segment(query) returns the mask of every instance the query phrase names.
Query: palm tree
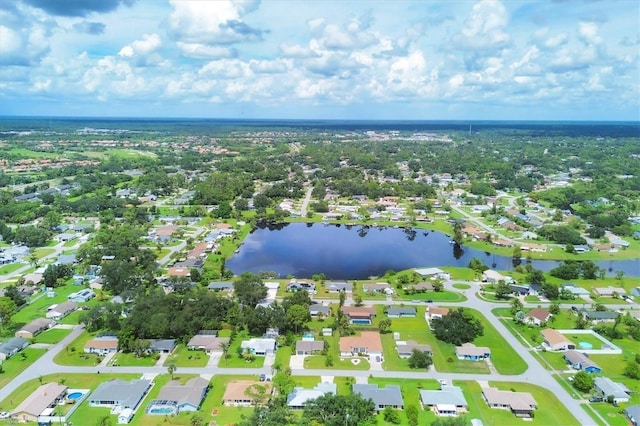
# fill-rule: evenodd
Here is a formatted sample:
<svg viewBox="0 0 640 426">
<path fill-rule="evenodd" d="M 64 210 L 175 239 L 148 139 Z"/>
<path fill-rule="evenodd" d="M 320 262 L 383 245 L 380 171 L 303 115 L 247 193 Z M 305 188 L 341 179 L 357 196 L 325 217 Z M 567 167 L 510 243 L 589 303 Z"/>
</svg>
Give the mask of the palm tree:
<svg viewBox="0 0 640 426">
<path fill-rule="evenodd" d="M 105 415 L 98 419 L 97 423 L 96 421 L 96 426 L 112 426 L 112 421 L 110 416 L 109 415 Z"/>
<path fill-rule="evenodd" d="M 177 368 L 175 364 L 176 363 L 170 363 L 167 367 L 168 372 L 171 376 L 172 381 L 174 377 L 174 375 L 175 371 L 176 373 Z"/>
</svg>

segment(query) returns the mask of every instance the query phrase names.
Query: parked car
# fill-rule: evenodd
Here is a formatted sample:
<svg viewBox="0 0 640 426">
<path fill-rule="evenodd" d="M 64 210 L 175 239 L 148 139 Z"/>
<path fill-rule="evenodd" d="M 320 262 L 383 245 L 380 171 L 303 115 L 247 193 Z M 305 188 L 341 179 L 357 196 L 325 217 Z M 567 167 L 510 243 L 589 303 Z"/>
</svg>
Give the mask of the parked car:
<svg viewBox="0 0 640 426">
<path fill-rule="evenodd" d="M 259 379 L 262 382 L 266 380 L 266 375 L 264 374 L 260 374 Z"/>
<path fill-rule="evenodd" d="M 0 412 L 0 419 L 8 419 L 10 417 L 10 413 L 8 412 Z"/>
<path fill-rule="evenodd" d="M 589 398 L 589 402 L 602 402 L 604 399 L 602 397 L 598 396 L 593 396 Z"/>
<path fill-rule="evenodd" d="M 433 300 L 429 299 L 424 302 L 428 303 L 433 303 Z"/>
</svg>

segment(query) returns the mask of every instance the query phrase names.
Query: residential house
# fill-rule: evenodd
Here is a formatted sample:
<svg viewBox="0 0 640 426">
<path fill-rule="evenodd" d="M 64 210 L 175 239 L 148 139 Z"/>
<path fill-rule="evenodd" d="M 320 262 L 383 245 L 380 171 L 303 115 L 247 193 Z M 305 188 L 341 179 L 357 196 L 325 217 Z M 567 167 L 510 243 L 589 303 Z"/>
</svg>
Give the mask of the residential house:
<svg viewBox="0 0 640 426">
<path fill-rule="evenodd" d="M 491 355 L 491 350 L 487 347 L 479 347 L 471 343 L 465 343 L 461 346 L 456 346 L 455 349 L 456 355 L 458 359 L 465 360 L 478 361 L 488 359 Z"/>
<path fill-rule="evenodd" d="M 291 393 L 287 397 L 287 405 L 292 409 L 303 409 L 307 401 L 312 400 L 327 394 L 331 394 L 335 395 L 337 391 L 337 387 L 335 383 L 320 383 L 311 389 L 307 389 L 300 387 L 295 387 Z"/>
<path fill-rule="evenodd" d="M 170 277 L 190 277 L 190 269 L 188 268 L 175 266 L 173 267 L 168 268 L 166 276 Z"/>
<path fill-rule="evenodd" d="M 270 382 L 264 382 L 244 380 L 236 380 L 238 381 L 233 381 L 226 384 L 225 391 L 223 397 L 223 405 L 228 406 L 236 406 L 247 407 L 252 405 L 253 399 L 247 395 L 249 389 L 254 386 L 260 386 L 264 388 L 266 395 L 271 395 L 273 389 Z"/>
<path fill-rule="evenodd" d="M 222 352 L 222 347 L 230 342 L 230 338 L 226 337 L 217 337 L 217 331 L 207 330 L 201 330 L 200 332 L 192 337 L 187 344 L 187 348 L 190 350 L 202 350 L 209 354 L 218 352 Z"/>
<path fill-rule="evenodd" d="M 393 290 L 389 284 L 387 283 L 371 283 L 369 284 L 364 284 L 363 286 L 363 290 L 367 293 L 376 293 L 389 295 L 393 294 Z"/>
<path fill-rule="evenodd" d="M 221 291 L 229 292 L 233 291 L 234 287 L 232 282 L 211 282 L 207 287 L 209 290 L 218 292 Z"/>
<path fill-rule="evenodd" d="M 626 295 L 626 290 L 621 287 L 617 287 L 610 286 L 606 287 L 597 287 L 592 290 L 597 296 L 604 297 L 612 297 L 617 296 Z"/>
<path fill-rule="evenodd" d="M 597 392 L 601 394 L 605 400 L 613 397 L 613 402 L 619 404 L 628 402 L 630 398 L 631 390 L 622 383 L 613 381 L 607 377 L 596 377 L 594 381 L 594 386 Z"/>
<path fill-rule="evenodd" d="M 524 321 L 526 323 L 535 325 L 539 326 L 544 323 L 548 322 L 552 315 L 550 312 L 543 308 L 535 308 L 525 314 Z"/>
<path fill-rule="evenodd" d="M 563 351 L 568 350 L 575 349 L 576 345 L 566 337 L 566 336 L 554 329 L 547 328 L 541 331 L 541 334 L 543 338 L 543 345 L 547 350 L 554 351 Z"/>
<path fill-rule="evenodd" d="M 30 274 L 25 274 L 23 277 L 24 282 L 27 283 L 31 282 L 32 284 L 37 285 L 41 282 L 43 278 L 43 274 L 41 273 L 28 273 Z"/>
<path fill-rule="evenodd" d="M 457 416 L 466 413 L 468 410 L 468 405 L 461 388 L 456 386 L 451 386 L 443 385 L 440 390 L 420 390 L 420 398 L 423 409 L 432 411 L 437 416 Z"/>
<path fill-rule="evenodd" d="M 414 271 L 422 277 L 424 278 L 428 278 L 432 279 L 437 277 L 441 275 L 441 274 L 445 274 L 445 272 L 438 268 L 432 267 L 430 268 L 415 268 Z"/>
<path fill-rule="evenodd" d="M 118 338 L 115 336 L 104 336 L 89 340 L 85 343 L 84 350 L 85 353 L 94 353 L 99 355 L 104 356 L 111 353 L 116 353 L 118 350 Z"/>
<path fill-rule="evenodd" d="M 394 385 L 388 385 L 384 388 L 380 388 L 374 384 L 364 384 L 354 383 L 352 387 L 353 394 L 360 394 L 363 399 L 370 399 L 373 401 L 377 411 L 383 410 L 387 407 L 398 409 L 403 409 L 404 407 L 400 386 Z"/>
<path fill-rule="evenodd" d="M 292 279 L 288 284 L 286 288 L 287 293 L 288 292 L 292 292 L 296 291 L 305 290 L 309 292 L 309 293 L 313 293 L 315 290 L 315 284 L 310 282 L 302 281 L 298 281 L 294 279 Z"/>
<path fill-rule="evenodd" d="M 429 355 L 432 355 L 432 350 L 430 345 L 424 344 L 419 344 L 411 340 L 406 341 L 396 341 L 396 347 L 398 354 L 399 358 L 409 358 L 412 354 L 414 350 L 419 350 L 417 351 L 423 352 Z"/>
<path fill-rule="evenodd" d="M 375 307 L 369 306 L 358 307 L 354 306 L 343 306 L 341 309 L 342 313 L 348 317 L 350 324 L 359 325 L 371 325 L 376 314 L 376 310 Z"/>
<path fill-rule="evenodd" d="M 524 296 L 529 295 L 530 291 L 530 286 L 527 284 L 509 284 L 509 286 L 512 292 L 513 293 L 519 296 Z"/>
<path fill-rule="evenodd" d="M 11 411 L 11 416 L 21 423 L 32 422 L 36 422 L 39 416 L 48 408 L 54 408 L 59 404 L 63 402 L 65 398 L 68 387 L 54 382 L 50 382 L 40 386 L 19 404 L 15 409 Z"/>
<path fill-rule="evenodd" d="M 313 341 L 300 340 L 296 342 L 295 355 L 312 355 L 318 353 L 324 349 L 324 341 L 317 341 L 313 340 Z"/>
<path fill-rule="evenodd" d="M 583 315 L 585 319 L 592 322 L 592 324 L 595 324 L 603 322 L 615 322 L 616 318 L 620 315 L 618 312 L 610 311 L 605 311 L 589 310 L 581 309 L 579 312 Z"/>
<path fill-rule="evenodd" d="M 56 321 L 58 321 L 74 311 L 78 308 L 77 303 L 72 301 L 68 301 L 55 305 L 54 305 L 49 308 L 45 316 Z"/>
<path fill-rule="evenodd" d="M 3 361 L 11 357 L 25 348 L 29 345 L 28 341 L 21 337 L 14 337 L 6 340 L 0 343 L 0 361 Z"/>
<path fill-rule="evenodd" d="M 346 336 L 340 338 L 340 352 L 343 357 L 365 356 L 378 361 L 383 361 L 383 352 L 381 339 L 378 332 L 368 331 L 363 331 L 360 336 Z"/>
<path fill-rule="evenodd" d="M 560 287 L 560 291 L 566 291 L 570 292 L 573 296 L 580 297 L 590 296 L 590 292 L 585 289 L 581 287 L 576 286 L 575 284 L 567 283 Z"/>
<path fill-rule="evenodd" d="M 241 349 L 249 351 L 252 354 L 258 356 L 265 356 L 271 354 L 275 354 L 277 347 L 277 343 L 276 339 L 272 338 L 253 338 L 241 342 Z"/>
<path fill-rule="evenodd" d="M 120 411 L 131 410 L 124 413 L 123 420 L 130 420 L 134 412 L 153 384 L 150 380 L 142 379 L 127 381 L 120 379 L 113 379 L 102 383 L 89 395 L 89 407 L 108 407 L 115 411 Z"/>
<path fill-rule="evenodd" d="M 322 304 L 313 304 L 308 307 L 311 317 L 316 318 L 320 315 L 324 318 L 326 318 L 330 317 L 330 307 Z"/>
<path fill-rule="evenodd" d="M 60 233 L 62 234 L 58 234 L 55 238 L 58 242 L 66 242 L 71 241 L 77 238 L 77 237 L 75 234 L 71 233 Z"/>
<path fill-rule="evenodd" d="M 20 337 L 24 339 L 31 339 L 33 338 L 42 332 L 49 329 L 57 323 L 54 320 L 45 318 L 38 318 L 34 320 L 23 326 L 20 330 L 16 331 L 15 336 Z"/>
<path fill-rule="evenodd" d="M 174 339 L 149 339 L 150 345 L 149 351 L 156 353 L 169 353 L 173 352 L 177 345 L 177 341 Z"/>
<path fill-rule="evenodd" d="M 353 289 L 353 285 L 349 283 L 340 281 L 329 281 L 331 282 L 327 283 L 325 287 L 328 292 L 340 292 L 351 293 Z"/>
<path fill-rule="evenodd" d="M 56 260 L 55 263 L 57 265 L 71 265 L 77 263 L 77 259 L 76 255 L 72 253 L 73 254 L 60 254 Z"/>
<path fill-rule="evenodd" d="M 500 281 L 504 281 L 506 282 L 508 277 L 503 276 L 503 275 L 496 271 L 490 269 L 483 271 L 482 278 L 482 283 L 496 284 Z"/>
<path fill-rule="evenodd" d="M 593 361 L 588 358 L 585 354 L 575 350 L 568 350 L 563 355 L 564 358 L 571 367 L 576 370 L 580 370 L 584 371 L 588 373 L 599 373 L 603 370 Z"/>
<path fill-rule="evenodd" d="M 629 420 L 632 426 L 639 426 L 640 424 L 640 405 L 635 404 L 637 405 L 628 406 L 624 411 L 625 415 Z"/>
<path fill-rule="evenodd" d="M 178 231 L 178 227 L 174 225 L 169 225 L 162 227 L 155 230 L 155 233 L 152 233 L 152 235 L 155 239 L 157 241 L 164 243 L 171 241 L 173 234 Z"/>
<path fill-rule="evenodd" d="M 76 293 L 73 293 L 69 294 L 67 298 L 71 301 L 77 303 L 82 303 L 87 302 L 92 299 L 95 295 L 94 291 L 92 289 L 88 288 L 80 291 Z"/>
<path fill-rule="evenodd" d="M 537 403 L 531 394 L 526 392 L 520 392 L 504 391 L 488 387 L 483 389 L 483 396 L 489 407 L 493 408 L 506 409 L 511 410 L 512 413 L 518 417 L 533 417 L 533 410 L 537 407 Z"/>
<path fill-rule="evenodd" d="M 387 309 L 387 317 L 392 318 L 416 318 L 416 309 L 413 307 L 392 307 Z"/>
<path fill-rule="evenodd" d="M 160 389 L 158 396 L 147 405 L 146 414 L 153 415 L 166 415 L 170 409 L 172 415 L 176 415 L 181 412 L 193 412 L 199 409 L 207 393 L 209 386 L 209 381 L 199 376 L 188 380 L 183 386 L 178 380 L 172 380 Z"/>
<path fill-rule="evenodd" d="M 449 309 L 435 306 L 429 306 L 427 310 L 427 314 L 429 321 L 431 321 L 436 319 L 440 319 L 444 316 L 449 314 Z"/>
<path fill-rule="evenodd" d="M 412 289 L 416 292 L 423 293 L 423 292 L 432 291 L 434 290 L 434 287 L 432 283 L 428 282 L 420 282 L 414 285 L 404 286 L 405 289 Z"/>
<path fill-rule="evenodd" d="M 630 293 L 631 295 L 636 297 L 640 297 L 640 287 L 635 287 L 631 289 Z"/>
</svg>

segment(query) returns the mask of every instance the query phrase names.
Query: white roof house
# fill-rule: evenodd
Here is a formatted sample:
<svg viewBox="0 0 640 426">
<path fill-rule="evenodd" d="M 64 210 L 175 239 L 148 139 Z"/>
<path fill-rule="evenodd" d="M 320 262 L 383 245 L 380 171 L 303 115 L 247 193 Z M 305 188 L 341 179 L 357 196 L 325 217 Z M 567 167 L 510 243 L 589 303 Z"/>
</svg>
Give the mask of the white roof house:
<svg viewBox="0 0 640 426">
<path fill-rule="evenodd" d="M 335 395 L 337 390 L 337 385 L 334 383 L 319 383 L 312 389 L 307 389 L 300 387 L 295 387 L 293 391 L 287 396 L 287 405 L 291 408 L 298 409 L 302 409 L 306 403 L 308 401 L 330 393 Z"/>
<path fill-rule="evenodd" d="M 440 390 L 420 390 L 420 396 L 423 407 L 429 407 L 437 416 L 456 416 L 467 411 L 468 407 L 467 403 L 461 388 L 454 386 L 448 386 L 444 385 Z"/>
</svg>

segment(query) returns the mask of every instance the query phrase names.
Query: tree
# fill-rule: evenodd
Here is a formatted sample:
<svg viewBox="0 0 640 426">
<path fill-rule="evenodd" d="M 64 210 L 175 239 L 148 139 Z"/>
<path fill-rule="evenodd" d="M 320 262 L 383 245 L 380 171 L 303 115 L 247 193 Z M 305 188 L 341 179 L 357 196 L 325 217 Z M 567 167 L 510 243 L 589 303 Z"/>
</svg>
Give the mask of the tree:
<svg viewBox="0 0 640 426">
<path fill-rule="evenodd" d="M 431 355 L 427 353 L 416 348 L 414 348 L 411 355 L 408 360 L 408 364 L 410 368 L 415 369 L 428 369 L 433 363 Z"/>
<path fill-rule="evenodd" d="M 463 239 L 463 234 L 464 222 L 460 220 L 456 220 L 454 224 L 453 229 L 454 234 L 453 241 L 458 245 L 462 243 Z"/>
<path fill-rule="evenodd" d="M 590 392 L 593 387 L 594 383 L 594 379 L 592 375 L 584 371 L 579 371 L 574 377 L 572 383 L 573 387 L 580 391 L 584 393 Z"/>
<path fill-rule="evenodd" d="M 254 384 L 250 386 L 245 390 L 245 395 L 251 399 L 253 407 L 261 406 L 265 404 L 269 398 L 266 392 L 267 388 L 266 386 L 259 384 Z"/>
<path fill-rule="evenodd" d="M 629 360 L 626 365 L 624 370 L 623 373 L 625 376 L 633 379 L 640 380 L 640 364 L 634 360 Z"/>
<path fill-rule="evenodd" d="M 440 417 L 435 420 L 431 423 L 431 426 L 466 426 L 467 422 L 463 415 L 459 417 Z"/>
<path fill-rule="evenodd" d="M 518 299 L 517 297 L 512 299 L 510 305 L 511 307 L 510 312 L 515 316 L 518 312 L 522 310 L 523 306 L 523 305 L 519 298 Z"/>
<path fill-rule="evenodd" d="M 10 285 L 5 288 L 5 292 L 4 296 L 9 298 L 15 302 L 15 303 L 18 308 L 26 303 L 26 299 L 23 297 L 18 288 L 16 285 Z"/>
<path fill-rule="evenodd" d="M 419 411 L 417 407 L 417 406 L 412 404 L 405 407 L 405 413 L 407 417 L 409 426 L 418 426 L 419 422 Z"/>
<path fill-rule="evenodd" d="M 546 282 L 546 278 L 543 271 L 535 269 L 532 269 L 530 273 L 528 274 L 527 279 L 530 282 L 534 284 L 543 284 Z"/>
<path fill-rule="evenodd" d="M 386 318 L 381 320 L 380 319 L 378 326 L 380 333 L 385 333 L 389 331 L 391 327 L 392 323 L 391 319 Z"/>
<path fill-rule="evenodd" d="M 553 302 L 549 307 L 549 312 L 554 315 L 556 315 L 560 313 L 560 306 L 557 302 Z"/>
<path fill-rule="evenodd" d="M 205 422 L 203 417 L 200 413 L 196 412 L 191 416 L 190 421 L 190 426 L 204 426 Z"/>
<path fill-rule="evenodd" d="M 17 306 L 15 302 L 11 298 L 7 297 L 0 297 L 0 323 L 3 327 L 7 327 L 11 323 L 11 319 L 13 315 L 17 312 Z"/>
<path fill-rule="evenodd" d="M 311 317 L 308 308 L 301 305 L 292 305 L 286 312 L 286 323 L 288 329 L 293 329 L 297 333 L 299 329 L 305 326 L 307 322 L 311 321 Z"/>
<path fill-rule="evenodd" d="M 473 341 L 477 337 L 483 335 L 483 327 L 479 320 L 474 318 L 462 308 L 451 311 L 440 319 L 436 319 L 431 322 L 434 329 L 434 334 L 439 340 L 459 346 L 465 343 Z"/>
<path fill-rule="evenodd" d="M 543 296 L 550 300 L 554 300 L 558 299 L 559 295 L 559 290 L 557 285 L 549 283 L 544 283 L 541 288 L 541 292 Z"/>
<path fill-rule="evenodd" d="M 170 375 L 172 380 L 173 380 L 174 376 L 175 371 L 176 373 L 177 367 L 174 363 L 170 363 L 167 367 L 167 370 Z"/>
<path fill-rule="evenodd" d="M 513 291 L 512 290 L 508 284 L 503 280 L 499 280 L 495 290 L 495 296 L 499 299 L 505 299 L 509 297 Z"/>
<path fill-rule="evenodd" d="M 96 425 L 97 426 L 112 426 L 113 422 L 112 424 L 111 416 L 107 415 L 104 415 L 97 420 Z"/>
<path fill-rule="evenodd" d="M 361 295 L 360 294 L 356 294 L 354 297 L 354 303 L 356 307 L 364 306 L 363 305 L 363 299 Z"/>
<path fill-rule="evenodd" d="M 260 278 L 256 275 L 252 273 L 247 272 L 240 275 L 234 282 L 234 293 L 237 297 L 239 302 L 243 305 L 252 308 L 262 301 L 267 296 L 267 289 Z"/>
<path fill-rule="evenodd" d="M 374 402 L 369 399 L 364 399 L 359 394 L 341 395 L 326 394 L 315 399 L 308 401 L 305 405 L 302 418 L 304 424 L 312 424 L 316 422 L 325 426 L 352 426 L 374 424 L 376 411 Z"/>
<path fill-rule="evenodd" d="M 391 408 L 393 407 L 387 406 L 383 411 L 383 415 L 384 421 L 389 423 L 396 424 L 400 424 L 401 422 L 400 416 L 398 410 Z"/>
</svg>

